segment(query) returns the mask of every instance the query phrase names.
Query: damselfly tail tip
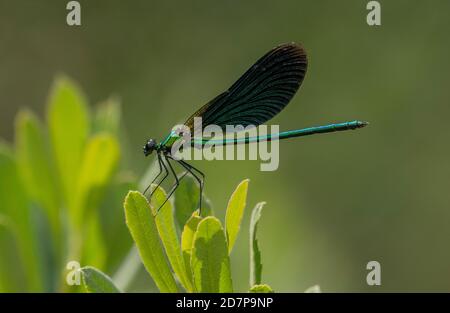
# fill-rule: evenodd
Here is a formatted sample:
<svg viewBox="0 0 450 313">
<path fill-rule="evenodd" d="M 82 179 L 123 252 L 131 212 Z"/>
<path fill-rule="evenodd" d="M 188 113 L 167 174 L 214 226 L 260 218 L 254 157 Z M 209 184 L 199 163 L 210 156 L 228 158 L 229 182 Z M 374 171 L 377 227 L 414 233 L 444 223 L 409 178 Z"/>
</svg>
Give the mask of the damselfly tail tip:
<svg viewBox="0 0 450 313">
<path fill-rule="evenodd" d="M 358 128 L 362 128 L 370 124 L 368 123 L 370 122 L 364 121 L 358 121 L 357 126 Z"/>
</svg>

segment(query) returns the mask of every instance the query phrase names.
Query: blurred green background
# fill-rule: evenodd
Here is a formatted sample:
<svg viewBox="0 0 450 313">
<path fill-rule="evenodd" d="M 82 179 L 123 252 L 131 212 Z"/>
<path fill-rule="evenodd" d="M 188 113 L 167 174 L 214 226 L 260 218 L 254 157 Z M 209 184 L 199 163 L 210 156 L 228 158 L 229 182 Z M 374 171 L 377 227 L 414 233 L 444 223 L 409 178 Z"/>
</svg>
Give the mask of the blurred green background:
<svg viewBox="0 0 450 313">
<path fill-rule="evenodd" d="M 0 0 L 0 137 L 11 143 L 14 137 L 14 117 L 20 108 L 29 107 L 43 119 L 48 92 L 55 75 L 63 73 L 77 81 L 93 105 L 115 94 L 122 103 L 126 155 L 130 169 L 139 177 L 151 160 L 142 156 L 142 146 L 149 137 L 162 138 L 174 124 L 184 121 L 194 110 L 231 85 L 257 58 L 279 43 L 294 41 L 304 44 L 309 56 L 308 73 L 301 89 L 287 108 L 272 121 L 283 130 L 357 119 L 370 121 L 370 126 L 357 132 L 347 132 L 290 140 L 280 144 L 280 168 L 274 172 L 259 172 L 259 161 L 197 161 L 193 163 L 206 173 L 206 192 L 214 204 L 216 214 L 222 217 L 229 195 L 240 180 L 250 178 L 248 209 L 263 200 L 267 202 L 259 227 L 260 243 L 264 267 L 263 280 L 277 291 L 298 292 L 318 283 L 324 291 L 450 291 L 450 251 L 447 240 L 450 236 L 449 158 L 450 70 L 450 42 L 448 38 L 450 1 L 381 1 L 382 26 L 370 28 L 366 23 L 366 1 L 255 1 L 198 0 L 194 1 L 82 1 L 82 27 L 69 27 L 66 23 L 66 1 L 50 1 Z M 248 221 L 251 210 L 247 209 L 243 227 L 231 257 L 235 290 L 246 291 L 248 278 Z M 381 262 L 382 286 L 372 287 L 366 284 L 366 263 L 372 260 Z M 123 218 L 121 199 L 110 213 Z"/>
</svg>

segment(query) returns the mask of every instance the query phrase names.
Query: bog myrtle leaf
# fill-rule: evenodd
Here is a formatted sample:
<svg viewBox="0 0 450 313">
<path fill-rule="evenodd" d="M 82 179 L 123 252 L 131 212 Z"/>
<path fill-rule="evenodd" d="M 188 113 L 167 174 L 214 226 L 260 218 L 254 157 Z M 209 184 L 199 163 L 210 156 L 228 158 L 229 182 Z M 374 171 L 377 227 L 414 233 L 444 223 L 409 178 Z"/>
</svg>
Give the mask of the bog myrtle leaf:
<svg viewBox="0 0 450 313">
<path fill-rule="evenodd" d="M 104 196 L 102 199 L 99 212 L 100 216 L 99 217 L 101 229 L 103 234 L 107 234 L 107 240 L 103 241 L 107 252 L 106 267 L 102 267 L 103 270 L 110 272 L 117 270 L 118 266 L 123 263 L 125 257 L 133 246 L 133 242 L 126 225 L 125 225 L 121 208 L 124 199 L 129 190 L 136 190 L 138 184 L 134 183 L 135 178 L 128 174 L 120 173 L 113 181 L 111 186 L 108 187 Z"/>
<path fill-rule="evenodd" d="M 92 266 L 100 268 L 104 268 L 105 263 L 107 258 L 107 251 L 105 245 L 105 239 L 102 232 L 98 212 L 90 212 L 89 217 L 85 222 L 84 229 L 84 237 L 82 249 L 82 257 L 81 255 L 82 264 L 88 264 Z"/>
<path fill-rule="evenodd" d="M 13 224 L 8 216 L 2 215 L 0 213 L 0 248 L 7 253 L 0 253 L 0 293 L 13 292 L 20 292 L 26 289 L 25 277 L 21 267 L 17 265 L 17 260 L 21 257 L 17 248 L 16 232 Z"/>
<path fill-rule="evenodd" d="M 210 216 L 214 216 L 214 212 L 213 209 L 212 204 L 208 197 L 203 193 L 202 207 L 201 216 L 202 217 Z"/>
<path fill-rule="evenodd" d="M 177 292 L 178 290 L 173 276 L 166 259 L 160 240 L 154 217 L 146 198 L 140 193 L 136 191 L 130 191 L 126 197 L 124 202 L 126 222 L 141 257 L 142 262 L 161 292 Z"/>
<path fill-rule="evenodd" d="M 173 211 L 171 202 L 167 200 L 162 208 L 161 206 L 168 197 L 161 187 L 157 187 L 151 199 L 151 205 L 155 219 L 157 228 L 170 263 L 175 273 L 179 277 L 180 282 L 187 291 L 192 291 L 193 287 L 191 281 L 188 276 L 184 259 L 182 254 L 180 245 L 175 226 Z M 154 184 L 152 190 L 157 186 Z M 155 211 L 159 208 L 159 212 Z"/>
<path fill-rule="evenodd" d="M 120 291 L 114 284 L 110 277 L 105 274 L 99 270 L 91 266 L 87 266 L 80 269 L 82 274 L 83 284 L 87 292 L 92 293 L 119 293 Z"/>
<path fill-rule="evenodd" d="M 266 202 L 259 202 L 255 207 L 252 212 L 251 216 L 250 225 L 250 286 L 258 285 L 261 284 L 262 269 L 261 256 L 260 250 L 258 245 L 258 241 L 256 236 L 258 223 L 261 216 L 261 211 Z"/>
<path fill-rule="evenodd" d="M 176 218 L 180 229 L 184 229 L 183 228 L 187 221 L 191 216 L 194 211 L 198 208 L 199 196 L 199 188 L 196 183 L 195 179 L 191 175 L 186 175 L 181 181 L 179 186 L 175 192 L 175 202 L 174 200 Z M 184 173 L 179 176 L 184 175 Z"/>
<path fill-rule="evenodd" d="M 65 201 L 67 207 L 71 207 L 76 196 L 74 192 L 78 178 L 84 146 L 89 132 L 89 115 L 86 100 L 77 86 L 70 79 L 63 77 L 58 77 L 54 83 L 49 100 L 47 112 L 47 119 L 53 151 Z"/>
<path fill-rule="evenodd" d="M 59 214 L 59 209 L 60 205 L 57 185 L 49 147 L 45 133 L 43 128 L 36 116 L 29 111 L 25 110 L 20 112 L 17 116 L 15 126 L 16 126 L 15 139 L 16 151 L 18 167 L 25 186 L 28 193 L 37 204 L 45 211 L 51 226 L 52 232 L 52 236 L 56 242 L 60 238 L 61 226 Z"/>
<path fill-rule="evenodd" d="M 14 226 L 18 249 L 20 257 L 18 264 L 23 264 L 23 268 L 27 282 L 28 291 L 39 292 L 43 290 L 43 280 L 42 275 L 43 271 L 43 267 L 41 256 L 38 249 L 37 238 L 30 208 L 31 207 L 18 172 L 16 160 L 14 159 L 13 154 L 9 147 L 0 143 L 0 214 L 7 216 Z"/>
<path fill-rule="evenodd" d="M 260 284 L 252 286 L 249 292 L 254 293 L 272 293 L 274 292 L 270 286 L 266 284 Z"/>
<path fill-rule="evenodd" d="M 72 207 L 71 216 L 75 226 L 79 229 L 83 228 L 83 232 L 79 231 L 86 238 L 82 247 L 82 259 L 85 263 L 102 268 L 106 259 L 106 250 L 102 235 L 98 209 L 105 190 L 116 167 L 119 159 L 119 146 L 115 137 L 108 134 L 98 134 L 91 137 L 87 143 L 82 160 L 76 191 L 77 196 Z"/>
<path fill-rule="evenodd" d="M 194 239 L 191 260 L 191 265 L 194 278 L 195 289 L 199 292 L 209 293 L 220 292 L 232 292 L 232 284 L 227 244 L 224 232 L 220 221 L 214 217 L 210 216 L 203 219 L 200 222 L 194 235 Z"/>
<path fill-rule="evenodd" d="M 175 199 L 174 203 L 175 207 L 175 215 L 177 220 L 178 226 L 182 229 L 194 211 L 198 209 L 199 195 L 199 187 L 195 179 L 190 175 L 186 175 L 180 182 L 179 186 L 175 192 Z M 204 217 L 213 215 L 212 206 L 208 198 L 207 198 L 203 192 L 202 206 L 202 210 L 201 215 Z M 183 173 L 178 176 L 181 177 L 186 173 Z"/>
<path fill-rule="evenodd" d="M 227 236 L 228 248 L 230 254 L 237 238 L 240 227 L 241 222 L 246 204 L 247 193 L 249 180 L 247 179 L 241 182 L 237 187 L 233 193 L 228 203 L 225 220 L 226 222 L 226 232 Z"/>
<path fill-rule="evenodd" d="M 79 175 L 77 193 L 77 198 L 75 202 L 73 216 L 76 222 L 76 225 L 80 225 L 83 221 L 84 210 L 89 210 L 97 208 L 102 195 L 117 165 L 119 158 L 119 145 L 116 138 L 108 134 L 104 133 L 95 135 L 88 140 L 83 156 Z"/>
<path fill-rule="evenodd" d="M 315 285 L 313 286 L 312 286 L 305 290 L 305 293 L 321 293 L 321 289 L 319 285 Z"/>
<path fill-rule="evenodd" d="M 112 134 L 118 135 L 119 133 L 121 113 L 121 108 L 120 103 L 117 99 L 113 97 L 100 104 L 97 108 L 95 112 L 93 124 L 93 133 L 99 133 L 106 132 Z"/>
<path fill-rule="evenodd" d="M 191 217 L 187 221 L 183 228 L 181 239 L 181 246 L 182 252 L 186 267 L 187 276 L 190 281 L 192 281 L 192 271 L 190 262 L 191 258 L 194 235 L 197 229 L 197 227 L 202 218 L 198 216 L 198 212 L 194 211 Z"/>
</svg>

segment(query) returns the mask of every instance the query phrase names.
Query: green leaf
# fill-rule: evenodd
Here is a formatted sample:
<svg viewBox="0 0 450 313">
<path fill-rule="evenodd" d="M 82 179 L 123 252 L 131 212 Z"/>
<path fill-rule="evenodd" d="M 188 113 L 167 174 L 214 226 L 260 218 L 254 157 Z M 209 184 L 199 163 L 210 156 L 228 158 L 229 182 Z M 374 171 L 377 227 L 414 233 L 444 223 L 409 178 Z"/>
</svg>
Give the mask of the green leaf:
<svg viewBox="0 0 450 313">
<path fill-rule="evenodd" d="M 261 284 L 262 269 L 261 256 L 260 250 L 258 245 L 258 241 L 256 236 L 258 223 L 261 216 L 261 211 L 266 202 L 259 202 L 255 207 L 252 212 L 250 223 L 250 286 L 257 285 Z"/>
<path fill-rule="evenodd" d="M 113 97 L 102 103 L 97 107 L 94 117 L 93 126 L 93 133 L 97 133 L 106 132 L 112 134 L 118 135 L 119 134 L 121 114 L 121 108 L 120 103 L 117 98 Z"/>
<path fill-rule="evenodd" d="M 193 281 L 191 264 L 190 263 L 192 253 L 192 249 L 193 245 L 194 235 L 197 229 L 197 227 L 202 218 L 197 215 L 199 214 L 195 211 L 192 215 L 187 221 L 183 228 L 181 239 L 181 246 L 183 257 L 185 262 L 187 275 L 189 280 Z"/>
<path fill-rule="evenodd" d="M 0 293 L 13 292 L 22 292 L 26 289 L 26 285 L 23 270 L 17 261 L 21 257 L 17 247 L 16 233 L 13 226 L 14 226 L 10 219 L 6 216 L 0 214 L 0 248 L 7 253 L 0 253 Z"/>
<path fill-rule="evenodd" d="M 106 253 L 107 253 L 101 228 L 98 212 L 91 212 L 86 220 L 84 224 L 82 254 L 81 259 L 83 264 L 89 264 L 99 268 L 103 268 L 107 257 Z"/>
<path fill-rule="evenodd" d="M 77 198 L 75 202 L 73 215 L 77 225 L 83 224 L 84 212 L 97 209 L 105 188 L 107 186 L 119 160 L 119 145 L 116 139 L 112 135 L 106 134 L 97 134 L 90 138 L 87 144 L 82 161 L 82 165 L 80 169 L 77 192 Z"/>
<path fill-rule="evenodd" d="M 175 226 L 174 218 L 171 201 L 166 201 L 163 207 L 161 206 L 167 198 L 166 194 L 160 186 L 154 192 L 152 198 L 151 205 L 155 219 L 157 228 L 170 263 L 175 273 L 179 277 L 180 282 L 187 291 L 192 291 L 193 289 L 192 283 L 187 274 L 185 263 L 181 250 L 180 245 Z M 161 208 L 156 213 L 157 208 Z M 153 185 L 152 189 L 157 186 Z"/>
<path fill-rule="evenodd" d="M 10 149 L 6 146 L 0 143 L 0 214 L 7 216 L 14 226 L 17 243 L 20 256 L 19 264 L 23 264 L 25 275 L 27 279 L 28 291 L 37 292 L 43 291 L 43 280 L 41 276 L 43 272 L 41 255 L 37 243 L 35 227 L 31 217 L 30 206 L 27 196 L 18 173 L 17 164 Z"/>
<path fill-rule="evenodd" d="M 102 133 L 106 133 L 116 136 L 121 145 L 121 164 L 123 168 L 131 168 L 134 161 L 133 156 L 134 147 L 130 147 L 129 139 L 122 130 L 122 125 L 121 121 L 122 113 L 121 104 L 118 98 L 113 96 L 96 106 L 92 126 L 93 130 L 92 131 L 93 134 Z"/>
<path fill-rule="evenodd" d="M 75 191 L 77 196 L 72 207 L 71 214 L 72 222 L 74 223 L 76 235 L 81 236 L 79 242 L 83 243 L 81 254 L 83 262 L 102 268 L 106 259 L 106 251 L 102 236 L 101 226 L 99 218 L 99 210 L 100 202 L 113 174 L 118 162 L 119 156 L 119 146 L 116 139 L 112 136 L 108 134 L 97 134 L 90 138 L 87 143 L 82 160 L 77 187 Z M 72 251 L 74 258 L 78 258 L 78 250 Z"/>
<path fill-rule="evenodd" d="M 260 284 L 252 286 L 249 292 L 254 293 L 272 293 L 274 292 L 270 286 L 266 284 Z"/>
<path fill-rule="evenodd" d="M 182 229 L 194 211 L 198 209 L 199 195 L 199 187 L 197 184 L 195 179 L 190 175 L 186 175 L 180 182 L 180 184 L 175 192 L 175 199 L 174 203 L 175 207 L 175 213 L 178 225 Z M 212 207 L 210 202 L 203 192 L 202 207 L 202 216 L 204 217 L 213 215 Z M 184 174 L 183 172 L 179 177 L 183 176 Z"/>
<path fill-rule="evenodd" d="M 211 201 L 209 199 L 205 194 L 203 191 L 202 208 L 201 217 L 214 216 L 214 213 Z"/>
<path fill-rule="evenodd" d="M 49 145 L 43 128 L 36 116 L 29 111 L 20 111 L 16 119 L 16 135 L 15 142 L 18 167 L 25 186 L 28 192 L 32 198 L 39 206 L 43 208 L 51 225 L 52 235 L 55 240 L 61 237 L 61 226 L 59 214 L 59 210 L 60 204 L 54 168 L 52 166 L 52 162 Z"/>
<path fill-rule="evenodd" d="M 104 242 L 107 254 L 105 267 L 101 268 L 109 273 L 115 271 L 122 262 L 133 246 L 133 242 L 126 225 L 124 222 L 122 204 L 125 197 L 129 190 L 136 190 L 137 188 L 134 177 L 126 173 L 119 173 L 114 179 L 111 187 L 107 188 L 107 192 L 103 198 L 100 208 L 100 216 L 99 218 L 103 234 L 107 234 L 107 240 L 102 241 Z M 136 249 L 137 260 L 139 260 L 138 254 Z M 117 283 L 117 279 L 113 281 Z M 138 265 L 141 265 L 140 260 Z"/>
<path fill-rule="evenodd" d="M 225 220 L 226 220 L 226 232 L 227 236 L 228 248 L 229 253 L 231 253 L 233 247 L 237 237 L 240 227 L 241 222 L 246 204 L 247 193 L 249 180 L 247 179 L 241 182 L 237 187 L 233 193 L 228 203 Z"/>
<path fill-rule="evenodd" d="M 83 280 L 83 284 L 87 292 L 92 293 L 120 293 L 120 291 L 114 284 L 110 277 L 105 274 L 99 270 L 91 266 L 87 266 L 80 269 L 82 276 Z"/>
<path fill-rule="evenodd" d="M 158 230 L 147 199 L 140 193 L 136 191 L 130 191 L 126 197 L 124 202 L 126 221 L 127 225 L 139 251 L 143 264 L 155 282 L 161 292 L 177 292 L 178 290 L 175 281 L 168 264 L 158 234 Z"/>
<path fill-rule="evenodd" d="M 192 250 L 191 265 L 194 278 L 195 287 L 198 292 L 205 292 L 209 293 L 218 292 L 232 292 L 232 284 L 229 260 L 226 239 L 221 223 L 217 218 L 209 216 L 205 218 L 199 223 L 194 236 L 194 241 Z"/>
<path fill-rule="evenodd" d="M 191 175 L 186 175 L 180 183 L 178 187 L 175 192 L 175 202 L 174 200 L 176 218 L 180 229 L 184 229 L 183 228 L 187 221 L 191 216 L 194 211 L 198 208 L 199 194 L 199 188 L 196 183 L 195 179 Z"/>
<path fill-rule="evenodd" d="M 312 286 L 305 290 L 305 293 L 321 293 L 321 289 L 319 285 L 315 285 L 313 286 Z"/>
<path fill-rule="evenodd" d="M 64 77 L 58 77 L 54 83 L 49 100 L 47 115 L 47 120 L 49 128 L 52 145 L 58 172 L 62 186 L 63 196 L 66 202 L 66 206 L 71 207 L 76 196 L 74 190 L 77 181 L 82 159 L 84 146 L 89 132 L 89 115 L 86 101 L 79 89 L 72 81 Z"/>
</svg>

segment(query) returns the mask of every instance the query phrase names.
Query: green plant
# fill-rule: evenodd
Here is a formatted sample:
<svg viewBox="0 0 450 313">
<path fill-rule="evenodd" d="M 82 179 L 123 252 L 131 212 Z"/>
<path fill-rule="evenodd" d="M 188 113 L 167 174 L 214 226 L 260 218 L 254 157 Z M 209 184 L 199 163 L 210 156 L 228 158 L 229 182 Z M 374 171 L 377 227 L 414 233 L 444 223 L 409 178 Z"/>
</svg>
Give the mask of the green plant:
<svg viewBox="0 0 450 313">
<path fill-rule="evenodd" d="M 48 100 L 45 124 L 29 110 L 20 110 L 15 122 L 15 138 L 13 147 L 5 142 L 0 142 L 0 257 L 0 292 L 29 291 L 76 291 L 76 287 L 69 286 L 65 283 L 66 263 L 73 260 L 83 264 L 91 264 L 99 268 L 109 271 L 117 266 L 131 246 L 131 241 L 120 217 L 120 200 L 129 188 L 135 188 L 134 179 L 123 175 L 119 164 L 120 154 L 119 140 L 120 118 L 120 105 L 115 99 L 109 99 L 90 112 L 85 98 L 77 85 L 66 77 L 59 77 L 54 82 Z M 113 250 L 104 237 L 117 235 L 121 248 Z"/>
<path fill-rule="evenodd" d="M 0 140 L 0 292 L 21 292 L 25 291 L 44 292 L 64 291 L 113 292 L 126 291 L 140 266 L 139 255 L 146 269 L 161 292 L 233 292 L 230 264 L 230 255 L 237 239 L 246 204 L 248 180 L 241 181 L 228 202 L 224 224 L 215 217 L 209 200 L 205 199 L 201 217 L 196 210 L 199 191 L 193 178 L 187 175 L 175 193 L 173 201 L 168 201 L 158 212 L 154 212 L 166 197 L 165 191 L 158 186 L 150 203 L 140 192 L 128 190 L 143 189 L 156 171 L 156 164 L 151 165 L 139 184 L 127 169 L 127 159 L 121 156 L 121 115 L 119 103 L 114 99 L 109 99 L 91 111 L 79 87 L 67 77 L 58 77 L 53 84 L 48 101 L 45 124 L 29 110 L 22 110 L 17 114 L 14 146 Z M 253 210 L 250 223 L 250 292 L 272 292 L 270 286 L 261 283 L 262 267 L 256 232 L 264 203 L 259 203 Z M 67 284 L 68 271 L 81 275 L 85 289 Z M 65 266 L 75 263 L 88 266 L 73 270 Z M 122 203 L 124 197 L 126 223 L 124 223 Z M 112 280 L 105 273 L 115 273 Z M 318 292 L 318 286 L 308 291 Z"/>
<path fill-rule="evenodd" d="M 188 175 L 175 195 L 175 209 L 169 200 L 159 211 L 155 212 L 167 195 L 161 187 L 157 187 L 150 203 L 139 191 L 130 191 L 125 199 L 124 206 L 127 225 L 138 249 L 142 262 L 161 292 L 233 292 L 232 280 L 229 257 L 238 234 L 245 208 L 249 181 L 245 180 L 241 182 L 231 196 L 227 207 L 224 228 L 218 218 L 214 217 L 211 208 L 207 209 L 204 216 L 199 216 L 196 207 L 197 194 L 188 191 L 195 190 L 195 180 Z M 252 214 L 250 235 L 251 267 L 250 292 L 273 292 L 269 286 L 261 284 L 262 267 L 256 234 L 256 229 L 264 203 L 258 203 L 254 209 Z M 88 291 L 102 292 L 105 288 L 97 286 L 110 286 L 111 281 L 105 274 L 96 274 L 96 279 L 84 279 L 85 286 Z M 182 219 L 183 223 L 177 223 L 180 219 L 177 205 L 181 205 L 184 217 L 188 211 L 190 217 Z M 92 269 L 86 273 L 82 273 L 87 277 L 92 277 Z M 119 288 L 108 288 L 110 292 Z M 182 234 L 178 236 L 177 227 Z M 179 198 L 185 200 L 180 203 Z"/>
</svg>

